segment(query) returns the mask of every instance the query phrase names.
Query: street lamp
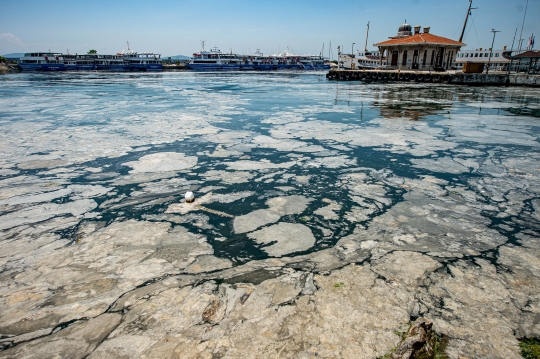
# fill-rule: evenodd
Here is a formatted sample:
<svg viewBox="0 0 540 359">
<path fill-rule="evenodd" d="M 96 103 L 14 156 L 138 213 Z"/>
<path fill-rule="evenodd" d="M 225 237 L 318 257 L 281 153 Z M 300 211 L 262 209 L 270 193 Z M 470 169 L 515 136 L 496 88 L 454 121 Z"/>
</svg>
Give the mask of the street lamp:
<svg viewBox="0 0 540 359">
<path fill-rule="evenodd" d="M 351 56 L 352 54 L 354 57 L 354 47 L 355 43 L 353 41 L 352 46 Z"/>
<path fill-rule="evenodd" d="M 491 32 L 493 32 L 493 36 L 492 45 L 490 50 L 488 64 L 486 72 L 487 75 L 489 73 L 490 61 L 493 54 L 493 49 L 495 36 L 497 32 L 501 32 L 500 31 L 492 29 Z"/>
</svg>

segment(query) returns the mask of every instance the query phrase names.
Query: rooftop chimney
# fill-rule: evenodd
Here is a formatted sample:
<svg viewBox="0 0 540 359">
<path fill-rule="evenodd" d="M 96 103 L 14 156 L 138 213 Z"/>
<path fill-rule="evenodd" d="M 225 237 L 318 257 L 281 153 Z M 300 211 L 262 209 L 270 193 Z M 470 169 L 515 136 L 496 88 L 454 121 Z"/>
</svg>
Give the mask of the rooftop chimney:
<svg viewBox="0 0 540 359">
<path fill-rule="evenodd" d="M 414 33 L 415 35 L 420 33 L 421 26 L 420 25 L 416 25 L 414 28 Z"/>
<path fill-rule="evenodd" d="M 428 27 L 427 25 L 426 27 L 424 27 L 423 31 L 425 32 L 423 33 L 427 33 L 425 34 L 429 33 L 430 29 L 429 25 Z"/>
</svg>

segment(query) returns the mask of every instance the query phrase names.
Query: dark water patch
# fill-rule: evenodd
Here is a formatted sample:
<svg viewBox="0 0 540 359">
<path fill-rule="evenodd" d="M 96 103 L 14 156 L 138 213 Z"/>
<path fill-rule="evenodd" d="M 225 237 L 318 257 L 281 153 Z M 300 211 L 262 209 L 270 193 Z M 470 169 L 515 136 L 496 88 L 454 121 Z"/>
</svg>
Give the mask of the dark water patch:
<svg viewBox="0 0 540 359">
<path fill-rule="evenodd" d="M 223 240 L 215 240 L 216 236 L 209 236 L 208 241 L 212 246 L 214 250 L 214 255 L 221 258 L 226 258 L 231 260 L 236 265 L 244 264 L 252 260 L 259 260 L 268 258 L 268 254 L 261 249 L 261 246 L 257 245 L 254 241 L 248 239 L 246 234 L 233 234 L 230 227 L 228 228 L 223 228 L 223 231 L 220 231 L 220 239 L 226 238 Z"/>
</svg>

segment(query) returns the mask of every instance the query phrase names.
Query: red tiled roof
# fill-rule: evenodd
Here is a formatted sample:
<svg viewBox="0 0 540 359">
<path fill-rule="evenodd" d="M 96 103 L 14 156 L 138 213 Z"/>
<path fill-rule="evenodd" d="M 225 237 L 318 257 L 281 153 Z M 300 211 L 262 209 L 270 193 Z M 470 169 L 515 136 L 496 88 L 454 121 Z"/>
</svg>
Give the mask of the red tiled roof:
<svg viewBox="0 0 540 359">
<path fill-rule="evenodd" d="M 526 52 L 513 56 L 514 58 L 521 57 L 540 57 L 540 51 L 526 51 Z"/>
<path fill-rule="evenodd" d="M 432 33 L 422 33 L 400 38 L 387 40 L 379 43 L 376 43 L 375 46 L 403 45 L 408 44 L 418 44 L 427 43 L 431 44 L 452 45 L 465 46 L 465 44 L 460 42 L 443 37 L 431 34 Z"/>
</svg>

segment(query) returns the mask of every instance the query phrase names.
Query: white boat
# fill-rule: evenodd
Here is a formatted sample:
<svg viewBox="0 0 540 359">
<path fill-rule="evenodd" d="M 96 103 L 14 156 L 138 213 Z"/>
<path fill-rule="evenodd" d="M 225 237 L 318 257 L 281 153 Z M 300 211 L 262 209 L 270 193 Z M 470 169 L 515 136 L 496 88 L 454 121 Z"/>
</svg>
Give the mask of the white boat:
<svg viewBox="0 0 540 359">
<path fill-rule="evenodd" d="M 64 61 L 62 53 L 42 52 L 37 52 L 35 53 L 24 53 L 24 56 L 19 59 L 18 64 L 22 70 L 27 71 L 64 71 L 65 69 Z"/>
<path fill-rule="evenodd" d="M 194 53 L 190 61 L 187 65 L 188 69 L 199 70 L 240 70 L 241 58 L 245 59 L 245 58 L 231 52 L 230 54 L 223 54 L 217 47 L 213 47 L 209 52 L 204 49 L 204 41 L 201 51 Z M 244 60 L 245 63 L 247 60 Z"/>
<path fill-rule="evenodd" d="M 156 53 L 148 52 L 144 52 L 140 53 L 130 50 L 121 53 L 117 53 L 117 56 L 122 56 L 124 61 L 128 63 L 131 71 L 162 71 L 161 55 Z"/>
</svg>

